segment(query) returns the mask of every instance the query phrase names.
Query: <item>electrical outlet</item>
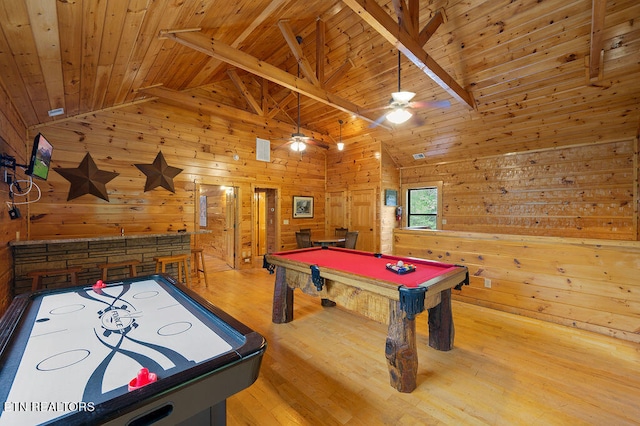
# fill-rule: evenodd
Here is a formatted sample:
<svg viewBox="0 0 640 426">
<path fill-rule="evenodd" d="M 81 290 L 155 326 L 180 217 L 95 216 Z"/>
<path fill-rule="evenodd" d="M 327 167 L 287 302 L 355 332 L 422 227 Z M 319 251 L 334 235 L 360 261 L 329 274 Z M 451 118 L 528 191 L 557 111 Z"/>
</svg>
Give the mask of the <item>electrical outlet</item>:
<svg viewBox="0 0 640 426">
<path fill-rule="evenodd" d="M 491 288 L 491 279 L 487 278 L 484 278 L 484 287 L 487 288 Z"/>
</svg>

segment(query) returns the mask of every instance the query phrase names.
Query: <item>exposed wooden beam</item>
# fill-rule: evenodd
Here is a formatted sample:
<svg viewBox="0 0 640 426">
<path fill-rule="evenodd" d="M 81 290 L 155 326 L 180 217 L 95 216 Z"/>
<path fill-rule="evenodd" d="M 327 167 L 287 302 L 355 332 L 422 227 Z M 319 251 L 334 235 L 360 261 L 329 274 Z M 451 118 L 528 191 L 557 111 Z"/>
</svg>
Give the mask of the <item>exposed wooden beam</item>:
<svg viewBox="0 0 640 426">
<path fill-rule="evenodd" d="M 272 117 L 276 115 L 278 111 L 282 112 L 289 118 L 292 123 L 296 124 L 297 122 L 295 119 L 289 116 L 285 109 L 290 103 L 297 100 L 297 94 L 294 92 L 290 92 L 283 100 L 279 102 L 273 101 L 275 105 L 272 114 L 270 112 L 269 116 Z"/>
<path fill-rule="evenodd" d="M 260 105 L 252 95 L 247 88 L 238 75 L 236 69 L 228 69 L 227 73 L 231 79 L 235 86 L 245 99 L 254 112 L 259 115 L 264 115 L 262 107 Z"/>
<path fill-rule="evenodd" d="M 417 2 L 412 0 L 411 2 L 411 6 L 408 7 L 404 0 L 393 0 L 393 4 L 395 12 L 398 17 L 398 24 L 402 26 L 412 37 L 417 38 L 418 34 L 418 15 L 413 15 L 413 11 L 414 13 L 416 8 L 415 6 Z M 412 7 L 412 9 L 408 8 Z"/>
<path fill-rule="evenodd" d="M 399 50 L 416 66 L 459 102 L 471 109 L 475 109 L 475 103 L 470 92 L 461 87 L 455 80 L 426 53 L 417 39 L 412 37 L 407 31 L 400 27 L 386 11 L 373 0 L 343 0 L 344 3 L 356 13 L 375 30 Z"/>
<path fill-rule="evenodd" d="M 300 70 L 305 77 L 314 85 L 319 86 L 318 80 L 308 60 L 307 60 L 297 39 L 287 20 L 279 20 L 278 25 L 289 47 L 300 65 Z"/>
<path fill-rule="evenodd" d="M 603 41 L 603 33 L 606 8 L 606 0 L 592 0 L 591 40 L 590 47 L 589 74 L 590 80 L 601 79 L 603 74 L 603 62 L 604 58 Z"/>
<path fill-rule="evenodd" d="M 420 32 L 418 39 L 420 45 L 424 46 L 431 37 L 439 27 L 445 20 L 444 9 L 439 9 L 430 20 Z"/>
<path fill-rule="evenodd" d="M 316 76 L 322 88 L 325 80 L 324 74 L 325 68 L 325 45 L 326 27 L 325 22 L 321 19 L 317 19 L 316 24 Z"/>
<path fill-rule="evenodd" d="M 271 81 L 307 97 L 363 119 L 371 123 L 377 121 L 365 115 L 362 108 L 355 104 L 276 67 L 258 59 L 248 54 L 202 34 L 198 32 L 182 32 L 176 33 L 171 30 L 166 30 L 160 32 L 160 37 L 171 39 L 178 43 L 210 56 L 217 58 L 231 65 Z M 380 127 L 391 129 L 382 125 Z"/>
<path fill-rule="evenodd" d="M 208 113 L 231 120 L 238 120 L 256 125 L 262 128 L 271 129 L 276 129 L 280 132 L 287 133 L 293 133 L 297 131 L 297 126 L 263 116 L 259 116 L 253 113 L 226 105 L 215 102 L 208 99 L 196 96 L 186 91 L 175 91 L 162 86 L 150 86 L 150 87 L 139 89 L 139 92 L 160 99 L 164 102 L 189 110 Z M 300 128 L 306 135 L 323 142 L 331 141 L 331 138 L 327 135 Z"/>
<path fill-rule="evenodd" d="M 262 111 L 266 114 L 268 111 L 268 96 L 269 98 L 268 85 L 269 81 L 263 78 L 262 77 L 260 85 L 261 95 L 261 99 Z"/>
<path fill-rule="evenodd" d="M 339 67 L 324 83 L 324 87 L 328 89 L 332 88 L 336 82 L 340 80 L 351 68 L 355 66 L 353 61 L 348 57 L 344 64 Z"/>
</svg>

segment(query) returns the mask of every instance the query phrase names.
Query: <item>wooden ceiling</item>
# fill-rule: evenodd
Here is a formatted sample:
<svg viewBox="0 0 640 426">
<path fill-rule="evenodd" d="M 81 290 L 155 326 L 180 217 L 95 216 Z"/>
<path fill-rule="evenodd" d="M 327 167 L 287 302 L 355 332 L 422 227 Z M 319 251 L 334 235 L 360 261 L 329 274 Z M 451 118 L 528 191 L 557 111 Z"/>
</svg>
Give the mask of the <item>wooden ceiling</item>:
<svg viewBox="0 0 640 426">
<path fill-rule="evenodd" d="M 304 0 L 2 0 L 0 6 L 0 79 L 28 127 L 153 98 L 255 123 L 271 139 L 285 138 L 295 131 L 298 117 L 297 96 L 299 92 L 301 132 L 332 144 L 342 135 L 343 141 L 380 140 L 399 167 L 409 167 L 425 161 L 441 161 L 637 136 L 640 120 L 640 3 L 636 0 Z M 397 126 L 385 122 L 379 127 L 371 128 L 398 85 L 398 50 L 401 54 L 401 88 L 416 93 L 415 101 L 449 101 L 451 106 L 419 109 L 416 120 Z M 48 110 L 65 108 L 62 116 L 49 117 Z M 426 158 L 414 159 L 421 152 Z"/>
</svg>

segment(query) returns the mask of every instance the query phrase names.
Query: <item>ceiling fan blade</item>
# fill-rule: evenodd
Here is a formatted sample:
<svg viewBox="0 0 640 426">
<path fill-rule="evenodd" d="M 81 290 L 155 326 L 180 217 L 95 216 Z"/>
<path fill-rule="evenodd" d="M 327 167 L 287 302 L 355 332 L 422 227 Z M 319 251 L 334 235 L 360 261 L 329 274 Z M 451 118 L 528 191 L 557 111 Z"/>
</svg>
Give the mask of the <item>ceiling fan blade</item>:
<svg viewBox="0 0 640 426">
<path fill-rule="evenodd" d="M 369 126 L 369 128 L 374 128 L 381 124 L 385 119 L 387 113 L 386 113 L 382 115 L 372 123 Z"/>
<path fill-rule="evenodd" d="M 368 109 L 366 109 L 362 112 L 366 113 L 378 111 L 392 108 L 392 106 L 388 104 L 388 105 L 376 107 Z"/>
<path fill-rule="evenodd" d="M 451 106 L 450 101 L 446 100 L 442 100 L 444 101 L 419 101 L 411 102 L 408 107 L 415 108 L 447 108 Z"/>
<path fill-rule="evenodd" d="M 328 145 L 323 142 L 312 139 L 308 139 L 308 140 L 304 142 L 309 144 L 317 146 L 324 149 L 329 149 L 329 145 Z"/>
<path fill-rule="evenodd" d="M 417 114 L 414 114 L 408 121 L 408 125 L 411 127 L 420 127 L 426 124 L 426 123 L 425 119 L 424 119 Z"/>
<path fill-rule="evenodd" d="M 273 148 L 273 151 L 279 150 L 284 148 L 292 144 L 295 141 L 290 140 L 277 146 Z"/>
</svg>

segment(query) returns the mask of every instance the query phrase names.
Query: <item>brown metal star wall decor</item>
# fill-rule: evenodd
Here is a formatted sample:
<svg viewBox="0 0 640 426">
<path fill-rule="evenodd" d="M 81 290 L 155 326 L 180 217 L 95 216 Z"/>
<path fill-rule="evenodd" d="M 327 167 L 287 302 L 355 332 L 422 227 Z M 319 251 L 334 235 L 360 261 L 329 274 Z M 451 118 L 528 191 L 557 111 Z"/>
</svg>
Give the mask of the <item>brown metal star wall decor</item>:
<svg viewBox="0 0 640 426">
<path fill-rule="evenodd" d="M 160 151 L 152 164 L 135 164 L 135 166 L 147 176 L 146 184 L 144 191 L 146 192 L 160 186 L 174 193 L 175 193 L 173 178 L 183 171 L 183 169 L 170 166 L 167 164 L 161 151 Z"/>
<path fill-rule="evenodd" d="M 99 170 L 94 161 L 88 152 L 77 168 L 54 168 L 55 171 L 61 175 L 71 183 L 71 187 L 68 196 L 67 201 L 71 200 L 86 194 L 91 194 L 104 200 L 109 201 L 105 184 L 120 174 L 113 172 Z"/>
</svg>

